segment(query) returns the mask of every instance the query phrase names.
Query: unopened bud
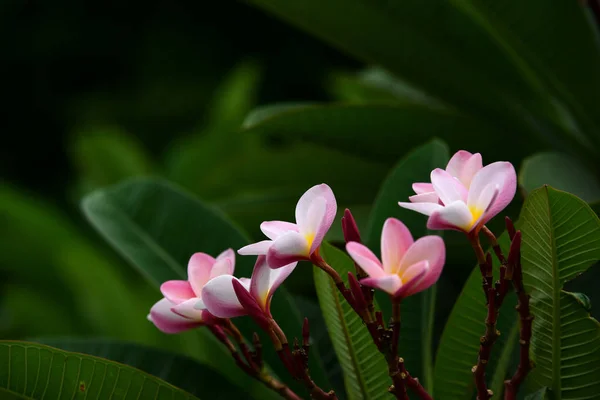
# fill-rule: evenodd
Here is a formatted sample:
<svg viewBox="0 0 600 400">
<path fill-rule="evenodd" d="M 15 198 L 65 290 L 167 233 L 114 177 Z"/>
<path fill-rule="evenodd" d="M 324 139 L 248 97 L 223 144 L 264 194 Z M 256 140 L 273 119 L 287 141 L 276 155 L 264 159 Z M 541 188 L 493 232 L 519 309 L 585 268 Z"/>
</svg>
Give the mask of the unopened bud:
<svg viewBox="0 0 600 400">
<path fill-rule="evenodd" d="M 361 239 L 359 231 L 355 220 L 352 214 L 349 209 L 345 209 L 344 214 L 342 218 L 342 227 L 344 238 L 346 243 L 351 242 L 356 242 L 361 243 Z"/>
</svg>

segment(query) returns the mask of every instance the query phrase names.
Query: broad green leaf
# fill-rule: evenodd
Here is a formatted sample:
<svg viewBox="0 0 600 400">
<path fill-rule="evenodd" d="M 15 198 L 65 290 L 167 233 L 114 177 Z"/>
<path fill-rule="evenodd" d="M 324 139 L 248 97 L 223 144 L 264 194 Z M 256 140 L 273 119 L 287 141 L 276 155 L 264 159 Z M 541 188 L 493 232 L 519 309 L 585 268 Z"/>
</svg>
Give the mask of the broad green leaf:
<svg viewBox="0 0 600 400">
<path fill-rule="evenodd" d="M 251 0 L 252 3 L 354 55 L 367 62 L 382 66 L 404 80 L 447 103 L 482 117 L 494 124 L 521 133 L 529 131 L 564 139 L 575 147 L 577 141 L 564 133 L 571 127 L 559 118 L 546 82 L 537 77 L 536 67 L 528 63 L 512 44 L 513 40 L 506 40 L 472 3 L 467 1 L 442 1 L 430 2 L 425 6 L 418 0 L 395 2 L 380 0 L 333 0 L 326 3 L 316 0 Z M 543 124 L 533 120 L 544 119 Z"/>
<path fill-rule="evenodd" d="M 409 228 L 415 239 L 427 234 L 424 218 L 420 215 L 412 211 L 404 209 L 398 206 L 398 201 L 405 201 L 413 192 L 411 188 L 413 182 L 428 182 L 431 171 L 436 168 L 444 168 L 449 160 L 449 151 L 447 146 L 439 140 L 433 140 L 407 154 L 393 169 L 384 182 L 376 198 L 369 220 L 365 243 L 377 253 L 379 252 L 381 232 L 385 220 L 391 217 L 398 218 Z M 435 314 L 436 285 L 428 290 L 407 298 L 402 302 L 402 329 L 399 348 L 401 356 L 405 359 L 407 368 L 413 376 L 417 376 L 428 389 L 433 388 L 433 326 Z"/>
<path fill-rule="evenodd" d="M 574 194 L 589 203 L 600 201 L 600 183 L 591 171 L 590 171 L 576 159 L 565 154 L 554 152 L 544 152 L 532 156 L 525 159 L 519 173 L 519 183 L 529 192 L 546 184 L 558 189 Z"/>
<path fill-rule="evenodd" d="M 31 398 L 29 398 L 24 396 L 8 390 L 6 389 L 0 388 L 0 397 L 4 400 L 27 400 Z"/>
<path fill-rule="evenodd" d="M 214 371 L 209 365 L 202 364 L 191 358 L 181 355 L 138 344 L 104 339 L 87 339 L 68 338 L 64 339 L 34 339 L 35 342 L 61 349 L 67 351 L 81 353 L 124 364 L 139 369 L 195 396 L 202 397 L 209 399 L 216 398 L 242 398 L 248 395 L 244 391 L 227 377 Z"/>
<path fill-rule="evenodd" d="M 73 399 L 96 398 L 142 399 L 146 398 L 176 400 L 192 400 L 197 398 L 153 376 L 132 367 L 97 357 L 65 351 L 36 343 L 0 341 L 0 365 L 4 366 L 0 372 L 0 387 L 32 399 Z"/>
<path fill-rule="evenodd" d="M 500 159 L 518 161 L 540 148 L 540 144 L 534 141 L 523 140 L 523 133 L 515 129 L 504 129 L 478 121 L 453 110 L 436 108 L 419 104 L 369 104 L 355 105 L 331 104 L 327 105 L 317 104 L 285 108 L 281 105 L 267 106 L 254 111 L 248 118 L 245 124 L 246 134 L 265 135 L 273 135 L 289 141 L 305 140 L 377 160 L 392 165 L 409 149 L 413 148 L 432 138 L 437 137 L 447 142 L 452 150 L 465 148 L 483 153 L 488 160 Z M 512 144 L 517 140 L 523 145 L 516 147 Z M 494 136 L 499 140 L 489 140 Z"/>
<path fill-rule="evenodd" d="M 485 323 L 487 308 L 482 286 L 482 280 L 479 268 L 475 267 L 464 286 L 462 291 L 448 319 L 437 350 L 434 374 L 434 397 L 446 400 L 455 400 L 472 398 L 475 392 L 473 377 L 471 370 L 476 363 L 479 349 L 480 337 L 485 333 Z M 494 346 L 486 372 L 487 385 L 494 391 L 496 397 L 501 398 L 504 380 L 513 373 L 511 359 L 514 352 L 517 348 L 518 330 L 517 314 L 514 309 L 516 302 L 516 297 L 511 290 L 505 299 L 497 320 L 497 328 L 501 334 Z M 507 235 L 503 234 L 499 239 L 501 247 L 506 255 L 510 244 Z M 494 270 L 497 278 L 499 264 L 494 257 Z"/>
<path fill-rule="evenodd" d="M 535 392 L 530 394 L 525 397 L 525 400 L 545 400 L 549 398 L 549 391 L 547 387 L 543 387 Z"/>
<path fill-rule="evenodd" d="M 534 319 L 531 348 L 533 360 L 536 365 L 529 378 L 532 389 L 549 387 L 555 399 L 574 399 L 595 398 L 600 391 L 599 367 L 600 363 L 600 324 L 590 316 L 586 309 L 573 294 L 562 290 L 563 285 L 568 281 L 585 272 L 589 267 L 600 259 L 600 220 L 584 201 L 570 194 L 546 186 L 532 192 L 528 198 L 522 212 L 520 221 L 523 234 L 522 257 L 525 284 L 531 295 L 531 308 Z"/>
<path fill-rule="evenodd" d="M 94 192 L 84 199 L 82 206 L 87 217 L 104 238 L 156 287 L 169 279 L 187 279 L 187 262 L 192 254 L 200 251 L 215 256 L 227 248 L 237 249 L 249 243 L 247 238 L 219 212 L 164 181 L 148 179 L 128 181 L 112 187 Z M 222 346 L 216 344 L 206 330 L 198 329 L 198 351 L 194 356 L 218 369 L 222 373 L 234 374 L 235 380 L 264 390 L 262 386 L 233 368 L 233 361 Z M 300 335 L 302 319 L 284 287 L 278 289 L 270 309 L 281 327 L 290 337 Z M 317 351 L 311 353 L 311 374 L 319 384 L 328 385 Z M 238 256 L 236 260 L 236 276 L 250 277 L 255 258 Z M 234 322 L 245 332 L 247 339 L 257 328 L 250 319 L 240 318 Z M 279 367 L 280 362 L 274 351 L 264 351 L 265 360 L 274 368 Z M 300 387 L 283 372 L 281 379 L 289 381 L 290 385 Z M 268 337 L 264 336 L 263 340 L 267 349 Z"/>
<path fill-rule="evenodd" d="M 320 269 L 314 268 L 314 274 L 315 284 L 322 312 L 335 350 L 343 371 L 347 395 L 349 400 L 367 399 L 381 399 L 390 397 L 386 389 L 392 384 L 387 371 L 387 365 L 383 356 L 377 350 L 370 335 L 359 316 L 357 316 L 341 295 L 328 275 Z M 324 244 L 321 248 L 323 258 L 340 274 L 347 284 L 347 273 L 355 270 L 354 264 L 345 254 L 328 244 Z"/>
</svg>

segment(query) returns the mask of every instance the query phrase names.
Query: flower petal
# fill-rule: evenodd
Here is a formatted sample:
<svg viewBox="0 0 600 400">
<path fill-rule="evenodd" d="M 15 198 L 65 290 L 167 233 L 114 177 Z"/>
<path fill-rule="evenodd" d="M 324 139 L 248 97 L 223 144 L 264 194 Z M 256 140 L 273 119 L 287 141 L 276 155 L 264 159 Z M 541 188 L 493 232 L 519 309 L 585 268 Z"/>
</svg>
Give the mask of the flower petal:
<svg viewBox="0 0 600 400">
<path fill-rule="evenodd" d="M 474 220 L 472 213 L 464 202 L 460 201 L 455 201 L 433 213 L 427 221 L 427 228 L 434 230 L 446 230 L 448 229 L 468 232 L 472 228 Z"/>
<path fill-rule="evenodd" d="M 403 284 L 395 294 L 394 292 L 394 297 L 399 298 L 399 297 L 404 298 L 416 293 L 422 290 L 424 290 L 425 286 L 423 282 L 429 271 L 429 265 L 427 261 L 423 261 L 409 267 L 402 278 Z"/>
<path fill-rule="evenodd" d="M 266 255 L 273 242 L 272 240 L 265 240 L 259 242 L 248 245 L 241 248 L 236 252 L 241 255 Z"/>
<path fill-rule="evenodd" d="M 274 240 L 281 235 L 286 232 L 290 231 L 294 231 L 298 232 L 298 225 L 288 222 L 280 221 L 266 221 L 260 224 L 260 229 L 269 239 Z"/>
<path fill-rule="evenodd" d="M 436 192 L 427 192 L 429 193 L 425 193 L 414 195 L 409 197 L 409 201 L 413 203 L 430 203 L 439 204 L 439 198 Z"/>
<path fill-rule="evenodd" d="M 372 277 L 366 278 L 361 280 L 360 283 L 366 286 L 377 288 L 390 294 L 393 295 L 401 288 L 402 284 L 401 280 L 398 276 L 394 274 L 395 275 L 387 275 L 380 277 L 376 278 Z"/>
<path fill-rule="evenodd" d="M 368 247 L 356 242 L 349 242 L 346 247 L 347 252 L 356 263 L 363 270 L 372 278 L 378 278 L 386 276 L 381 263 Z"/>
<path fill-rule="evenodd" d="M 198 295 L 199 297 L 203 287 L 210 278 L 210 272 L 216 260 L 211 256 L 207 254 L 198 252 L 192 255 L 188 263 L 188 280 L 197 297 Z"/>
<path fill-rule="evenodd" d="M 174 313 L 186 318 L 197 321 L 202 321 L 203 310 L 205 309 L 202 299 L 196 297 L 185 301 L 172 307 L 172 310 Z"/>
<path fill-rule="evenodd" d="M 274 241 L 267 254 L 267 262 L 271 268 L 279 268 L 294 262 L 309 258 L 309 246 L 306 237 L 297 232 L 287 232 Z"/>
<path fill-rule="evenodd" d="M 272 269 L 268 264 L 265 256 L 259 256 L 255 265 L 250 283 L 250 292 L 264 310 L 268 310 L 269 300 L 272 296 L 275 290 L 295 268 L 297 264 L 295 262 L 277 269 Z"/>
<path fill-rule="evenodd" d="M 161 292 L 165 298 L 175 304 L 181 303 L 191 298 L 197 297 L 189 282 L 181 280 L 172 280 L 163 283 L 160 287 Z"/>
<path fill-rule="evenodd" d="M 431 180 L 436 193 L 445 206 L 455 201 L 460 200 L 466 202 L 468 194 L 467 190 L 458 179 L 453 177 L 451 174 L 444 170 L 438 168 L 431 171 Z"/>
<path fill-rule="evenodd" d="M 325 184 L 321 184 L 312 187 L 304 193 L 297 203 L 295 214 L 297 224 L 301 233 L 311 233 L 315 234 L 313 239 L 314 249 L 319 246 L 325 235 L 334 221 L 337 210 L 337 205 L 335 197 L 330 187 Z M 314 223 L 314 219 L 309 213 L 311 206 L 319 197 L 325 199 L 325 212 L 323 217 L 319 218 L 319 226 L 315 229 L 306 229 Z"/>
<path fill-rule="evenodd" d="M 222 318 L 230 318 L 238 316 L 245 315 L 246 313 L 243 307 L 240 303 L 234 291 L 232 281 L 238 279 L 229 275 L 221 275 L 209 281 L 203 288 L 201 297 L 207 310 L 215 316 Z"/>
<path fill-rule="evenodd" d="M 411 210 L 416 211 L 422 214 L 429 216 L 435 212 L 440 210 L 444 207 L 442 205 L 435 203 L 425 203 L 417 202 L 419 203 L 398 202 L 399 206 Z"/>
<path fill-rule="evenodd" d="M 217 259 L 211 270 L 210 277 L 209 279 L 212 279 L 218 276 L 223 275 L 233 275 L 234 270 L 234 266 L 230 257 L 225 258 Z"/>
<path fill-rule="evenodd" d="M 433 184 L 429 183 L 414 183 L 412 186 L 413 191 L 418 195 L 421 194 L 434 192 Z"/>
<path fill-rule="evenodd" d="M 445 169 L 448 173 L 454 177 L 459 178 L 462 172 L 464 167 L 468 161 L 473 155 L 473 154 L 469 152 L 464 150 L 459 150 L 461 151 L 456 152 L 449 161 Z"/>
<path fill-rule="evenodd" d="M 434 235 L 419 238 L 408 250 L 402 260 L 402 264 L 400 275 L 405 282 L 405 273 L 414 265 L 424 261 L 428 261 L 428 272 L 421 283 L 422 287 L 428 287 L 434 284 L 439 278 L 443 269 L 446 257 L 446 253 L 445 244 L 442 238 Z"/>
<path fill-rule="evenodd" d="M 158 329 L 165 333 L 174 334 L 200 326 L 201 322 L 191 320 L 180 316 L 172 312 L 171 308 L 175 305 L 166 299 L 160 299 L 151 309 L 148 318 Z"/>
<path fill-rule="evenodd" d="M 228 249 L 224 251 L 216 257 L 216 261 L 220 261 L 221 260 L 226 259 L 230 260 L 232 267 L 235 267 L 235 251 L 231 248 Z M 230 273 L 233 274 L 233 271 Z"/>
<path fill-rule="evenodd" d="M 467 160 L 463 167 L 459 176 L 458 177 L 462 184 L 469 190 L 472 180 L 476 173 L 480 171 L 483 167 L 481 154 L 475 153 Z"/>
<path fill-rule="evenodd" d="M 383 227 L 381 239 L 381 252 L 383 268 L 386 273 L 396 273 L 400 267 L 401 260 L 407 250 L 414 242 L 412 235 L 406 226 L 400 221 L 394 218 L 388 218 L 385 222 Z"/>
<path fill-rule="evenodd" d="M 511 163 L 505 162 L 495 162 L 484 167 L 475 175 L 471 183 L 467 204 L 471 207 L 477 207 L 483 204 L 489 197 L 489 193 L 484 193 L 490 191 L 490 185 L 495 185 L 492 187 L 498 188 L 498 192 L 493 202 L 488 208 L 481 223 L 486 223 L 506 207 L 513 200 L 516 190 L 516 181 L 517 179 L 515 170 Z"/>
</svg>

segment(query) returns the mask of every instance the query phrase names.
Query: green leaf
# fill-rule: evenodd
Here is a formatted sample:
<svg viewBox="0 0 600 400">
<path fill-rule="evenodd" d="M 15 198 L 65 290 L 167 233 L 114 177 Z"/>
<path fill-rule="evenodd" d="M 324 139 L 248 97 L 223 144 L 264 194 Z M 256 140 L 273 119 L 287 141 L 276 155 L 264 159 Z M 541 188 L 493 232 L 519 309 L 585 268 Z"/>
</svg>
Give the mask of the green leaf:
<svg viewBox="0 0 600 400">
<path fill-rule="evenodd" d="M 564 284 L 584 272 L 594 263 L 600 260 L 600 220 L 585 202 L 573 195 L 546 186 L 532 192 L 525 203 L 520 219 L 523 236 L 522 259 L 525 286 L 531 294 L 531 310 L 534 317 L 531 350 L 536 367 L 529 378 L 532 389 L 544 387 L 550 388 L 555 399 L 570 399 L 595 398 L 600 391 L 599 367 L 600 363 L 600 324 L 590 317 L 589 313 L 574 295 L 561 289 Z"/>
<path fill-rule="evenodd" d="M 519 175 L 519 183 L 529 192 L 546 184 L 558 189 L 574 194 L 589 203 L 593 202 L 600 201 L 600 183 L 593 173 L 588 170 L 579 160 L 565 154 L 554 152 L 545 152 L 536 154 L 524 160 Z"/>
<path fill-rule="evenodd" d="M 0 389 L 0 398 L 4 399 L 5 400 L 27 400 L 31 398 L 29 398 L 24 396 L 8 390 L 1 388 Z"/>
<path fill-rule="evenodd" d="M 348 105 L 338 104 L 324 105 L 315 104 L 285 108 L 281 105 L 267 106 L 254 111 L 247 119 L 245 124 L 246 134 L 265 135 L 273 135 L 289 140 L 305 140 L 377 160 L 392 165 L 405 150 L 413 148 L 432 138 L 437 137 L 449 144 L 451 149 L 458 150 L 466 145 L 483 153 L 490 160 L 499 159 L 517 161 L 539 149 L 540 143 L 523 140 L 523 134 L 515 129 L 503 130 L 489 124 L 483 123 L 452 110 L 436 108 L 419 104 L 390 104 Z M 518 140 L 522 145 L 516 147 L 512 144 Z M 502 138 L 502 140 L 490 140 L 490 137 Z"/>
<path fill-rule="evenodd" d="M 83 200 L 82 207 L 89 220 L 108 242 L 157 288 L 162 282 L 173 279 L 187 279 L 186 267 L 190 256 L 199 251 L 216 256 L 227 248 L 239 249 L 248 243 L 247 238 L 219 212 L 164 181 L 148 179 L 137 179 L 92 193 Z M 263 387 L 233 367 L 232 359 L 222 346 L 216 344 L 206 330 L 198 329 L 198 353 L 194 355 L 204 362 L 214 366 L 222 373 L 234 374 L 235 380 L 264 391 Z M 271 311 L 284 331 L 289 335 L 300 335 L 302 319 L 285 288 L 280 287 L 272 303 Z M 320 362 L 318 351 L 311 351 L 311 375 L 321 385 L 326 385 L 327 379 Z M 255 260 L 251 257 L 236 257 L 236 275 L 250 277 Z M 248 339 L 257 328 L 250 319 L 241 318 L 235 321 Z M 264 358 L 271 367 L 279 366 L 280 362 L 274 351 L 264 351 Z M 300 385 L 291 380 L 286 373 L 280 377 L 298 390 Z M 269 341 L 265 335 L 264 344 Z"/>
<path fill-rule="evenodd" d="M 315 268 L 314 273 L 315 284 L 322 312 L 335 350 L 343 371 L 347 395 L 349 400 L 365 399 L 381 399 L 390 397 L 387 389 L 391 383 L 387 370 L 387 365 L 383 356 L 378 351 L 360 317 L 354 312 L 341 295 L 330 277 L 322 270 Z M 341 251 L 325 243 L 321 248 L 323 258 L 338 272 L 347 283 L 347 272 L 355 270 L 353 262 Z"/>
<path fill-rule="evenodd" d="M 392 2 L 381 0 L 340 0 L 324 3 L 318 0 L 251 0 L 252 3 L 313 34 L 371 64 L 379 65 L 397 75 L 404 80 L 447 103 L 482 117 L 496 125 L 519 132 L 536 132 L 573 142 L 578 141 L 564 134 L 570 127 L 556 115 L 558 111 L 545 81 L 536 75 L 538 64 L 530 65 L 515 44 L 516 40 L 507 40 L 473 3 L 468 1 L 434 2 L 424 7 L 421 1 L 415 0 Z M 526 14 L 516 10 L 515 14 L 527 22 Z M 587 59 L 591 61 L 596 56 L 593 52 Z M 543 125 L 533 119 L 544 119 Z"/>
<path fill-rule="evenodd" d="M 479 349 L 480 337 L 484 334 L 487 309 L 482 287 L 480 270 L 476 266 L 469 277 L 448 319 L 440 341 L 436 357 L 434 376 L 435 385 L 434 396 L 446 400 L 470 399 L 476 393 L 471 369 L 476 363 Z M 516 296 L 510 291 L 506 297 L 497 321 L 497 329 L 502 333 L 495 344 L 486 370 L 486 374 L 489 387 L 493 390 L 496 396 L 501 397 L 503 388 L 503 382 L 511 373 L 511 358 L 517 347 L 518 328 L 517 315 L 514 309 L 516 302 Z M 510 244 L 507 235 L 503 234 L 497 239 L 506 255 Z M 494 273 L 498 276 L 499 262 L 494 258 Z"/>
<path fill-rule="evenodd" d="M 525 400 L 545 400 L 549 398 L 549 391 L 547 387 L 542 387 L 542 388 L 533 393 L 530 394 L 525 397 Z"/>
<path fill-rule="evenodd" d="M 409 229 L 416 239 L 427 234 L 424 217 L 412 211 L 404 209 L 398 206 L 398 201 L 405 201 L 413 193 L 411 187 L 412 183 L 430 181 L 429 176 L 432 170 L 439 167 L 444 168 L 449 159 L 449 151 L 447 146 L 439 140 L 434 140 L 417 148 L 409 153 L 395 166 L 386 179 L 377 196 L 369 219 L 365 244 L 378 253 L 380 246 L 381 230 L 386 219 L 392 217 L 400 219 Z M 407 368 L 413 376 L 417 376 L 428 389 L 432 389 L 433 357 L 432 353 L 433 343 L 433 330 L 436 290 L 435 286 L 426 291 L 404 299 L 402 305 L 402 328 L 399 347 L 401 356 L 405 359 Z"/>
<path fill-rule="evenodd" d="M 0 387 L 33 399 L 45 398 L 60 399 L 87 398 L 106 398 L 117 397 L 125 399 L 145 398 L 164 399 L 195 399 L 197 398 L 149 374 L 128 366 L 96 357 L 64 351 L 36 343 L 0 341 L 0 365 L 6 366 L 0 373 Z"/>
<path fill-rule="evenodd" d="M 139 369 L 195 396 L 209 398 L 243 398 L 248 395 L 244 390 L 225 376 L 216 372 L 208 365 L 201 364 L 191 358 L 181 355 L 138 344 L 104 339 L 85 339 L 69 338 L 67 339 L 34 339 L 35 342 L 72 352 L 82 353 L 124 364 Z"/>
</svg>

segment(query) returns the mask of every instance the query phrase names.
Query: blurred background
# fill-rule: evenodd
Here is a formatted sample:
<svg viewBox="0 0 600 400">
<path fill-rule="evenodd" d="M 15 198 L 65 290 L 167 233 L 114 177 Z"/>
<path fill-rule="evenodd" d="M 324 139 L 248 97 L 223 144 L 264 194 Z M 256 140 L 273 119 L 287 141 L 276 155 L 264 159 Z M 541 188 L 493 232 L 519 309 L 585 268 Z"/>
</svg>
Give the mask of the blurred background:
<svg viewBox="0 0 600 400">
<path fill-rule="evenodd" d="M 379 145 L 380 153 L 364 151 L 349 141 L 345 147 L 277 134 L 277 126 L 260 135 L 239 129 L 253 124 L 247 115 L 259 105 L 290 101 L 297 106 L 310 102 L 404 102 L 439 110 L 454 98 L 462 111 L 476 100 L 479 75 L 473 76 L 473 87 L 462 87 L 470 101 L 461 102 L 459 95 L 442 96 L 445 88 L 432 77 L 429 89 L 438 89 L 443 102 L 379 69 L 364 64 L 309 35 L 243 2 L 225 1 L 218 2 L 149 0 L 143 2 L 3 0 L 0 5 L 3 84 L 0 207 L 0 339 L 19 339 L 76 335 L 108 337 L 178 349 L 194 347 L 192 335 L 163 336 L 145 318 L 149 308 L 160 296 L 97 235 L 81 215 L 79 203 L 83 195 L 133 176 L 151 175 L 167 178 L 225 212 L 254 238 L 260 237 L 258 223 L 264 219 L 291 219 L 298 196 L 315 183 L 327 182 L 334 188 L 341 208 L 351 207 L 362 229 L 381 184 L 394 164 L 418 144 L 453 129 L 466 133 L 465 140 L 449 142 L 453 152 L 484 130 L 479 143 L 488 143 L 485 164 L 500 159 L 502 149 L 511 148 L 505 157 L 520 167 L 525 156 L 551 148 L 585 154 L 581 162 L 594 167 L 598 130 L 590 143 L 572 134 L 561 140 L 556 132 L 576 131 L 561 102 L 535 103 L 540 98 L 551 98 L 540 90 L 529 98 L 520 91 L 522 86 L 489 57 L 489 65 L 497 65 L 503 78 L 492 85 L 513 96 L 488 96 L 507 104 L 481 105 L 483 117 L 433 121 L 424 113 L 419 123 L 403 120 L 389 126 L 385 112 L 358 124 L 367 140 L 377 128 L 388 133 L 381 142 L 410 124 L 411 146 Z M 447 315 L 474 263 L 470 253 L 466 259 L 458 255 L 438 298 L 441 316 Z M 309 269 L 294 275 L 288 288 L 302 300 L 314 294 Z M 507 213 L 516 218 L 523 198 L 519 196 Z M 336 225 L 328 238 L 334 242 L 341 240 L 341 228 Z M 587 200 L 591 203 L 600 199 L 595 182 Z M 486 56 L 474 69 L 488 76 Z M 355 126 L 355 121 L 340 114 L 341 125 Z M 473 33 L 465 30 L 451 40 L 463 44 L 461 36 Z M 450 233 L 446 240 L 459 247 L 457 237 Z M 514 117 L 514 121 L 503 119 L 503 113 Z M 444 317 L 435 328 L 443 328 Z M 493 227 L 499 233 L 501 221 Z M 315 306 L 308 301 L 305 310 Z"/>
</svg>

